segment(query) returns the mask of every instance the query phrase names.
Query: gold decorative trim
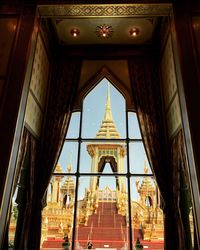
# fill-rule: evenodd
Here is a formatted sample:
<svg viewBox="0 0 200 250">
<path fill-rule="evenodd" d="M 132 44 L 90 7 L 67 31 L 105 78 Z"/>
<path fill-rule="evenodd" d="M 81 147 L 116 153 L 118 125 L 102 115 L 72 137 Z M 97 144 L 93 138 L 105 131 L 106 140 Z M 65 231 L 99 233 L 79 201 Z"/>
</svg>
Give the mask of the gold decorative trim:
<svg viewBox="0 0 200 250">
<path fill-rule="evenodd" d="M 96 4 L 91 5 L 38 5 L 40 15 L 43 17 L 99 17 L 122 17 L 143 16 L 161 16 L 170 14 L 172 8 L 172 4 L 118 4 L 108 5 Z"/>
</svg>

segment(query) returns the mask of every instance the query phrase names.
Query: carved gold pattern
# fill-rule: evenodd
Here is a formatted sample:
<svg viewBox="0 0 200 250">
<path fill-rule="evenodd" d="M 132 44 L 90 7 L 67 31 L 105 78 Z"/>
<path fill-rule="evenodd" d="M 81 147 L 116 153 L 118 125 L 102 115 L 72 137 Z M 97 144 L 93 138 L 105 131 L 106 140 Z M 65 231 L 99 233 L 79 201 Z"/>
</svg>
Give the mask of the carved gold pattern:
<svg viewBox="0 0 200 250">
<path fill-rule="evenodd" d="M 123 4 L 108 5 L 94 4 L 92 5 L 61 5 L 63 6 L 57 5 L 40 5 L 38 6 L 41 16 L 60 16 L 65 17 L 69 16 L 74 17 L 94 17 L 98 16 L 105 17 L 114 17 L 118 16 L 122 17 L 131 16 L 154 16 L 169 15 L 170 12 L 172 8 L 171 4 Z"/>
<path fill-rule="evenodd" d="M 111 26 L 104 24 L 102 25 L 98 25 L 96 29 L 96 33 L 98 37 L 104 38 L 108 38 L 112 36 L 113 30 L 112 26 Z"/>
</svg>

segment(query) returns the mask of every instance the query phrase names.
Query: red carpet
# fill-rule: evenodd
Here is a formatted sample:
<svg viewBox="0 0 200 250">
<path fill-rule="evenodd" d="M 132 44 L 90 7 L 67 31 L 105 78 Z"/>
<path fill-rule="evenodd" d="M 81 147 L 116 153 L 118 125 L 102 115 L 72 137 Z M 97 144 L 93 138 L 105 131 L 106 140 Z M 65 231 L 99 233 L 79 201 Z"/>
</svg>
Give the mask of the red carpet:
<svg viewBox="0 0 200 250">
<path fill-rule="evenodd" d="M 127 234 L 128 230 L 126 226 L 126 220 L 125 216 L 117 214 L 116 204 L 114 203 L 99 202 L 99 206 L 96 213 L 90 216 L 88 221 L 87 226 L 79 226 L 76 233 L 76 243 L 83 249 L 87 249 L 87 242 L 89 238 L 92 242 L 94 248 L 115 248 L 116 250 L 120 250 L 125 246 L 127 239 Z M 62 249 L 62 244 L 63 240 L 61 239 L 49 238 L 42 243 L 42 249 Z M 145 248 L 142 249 L 155 250 L 162 250 L 164 249 L 162 241 L 158 242 L 140 241 Z M 134 236 L 133 242 L 135 242 L 137 237 L 139 237 L 139 230 L 134 230 Z M 77 247 L 74 249 L 78 249 L 78 245 Z"/>
</svg>

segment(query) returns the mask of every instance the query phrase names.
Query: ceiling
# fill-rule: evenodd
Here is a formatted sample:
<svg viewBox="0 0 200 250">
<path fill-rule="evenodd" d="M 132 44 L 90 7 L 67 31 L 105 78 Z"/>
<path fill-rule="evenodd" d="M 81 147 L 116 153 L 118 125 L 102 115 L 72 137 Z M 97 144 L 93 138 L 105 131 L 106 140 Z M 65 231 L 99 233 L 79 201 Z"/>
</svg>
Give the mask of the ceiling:
<svg viewBox="0 0 200 250">
<path fill-rule="evenodd" d="M 50 20 L 51 27 L 53 27 L 58 40 L 61 45 L 99 45 L 103 44 L 114 45 L 150 45 L 154 40 L 159 22 L 159 17 L 168 16 L 172 8 L 171 4 L 73 4 L 64 5 L 43 5 L 39 6 L 39 12 L 42 17 Z M 99 36 L 97 30 L 101 29 L 99 27 L 104 25 L 108 26 L 111 31 L 106 37 Z M 74 28 L 79 30 L 79 34 L 75 37 L 70 33 Z M 136 36 L 130 36 L 130 30 L 136 28 L 138 32 Z"/>
<path fill-rule="evenodd" d="M 107 53 L 101 48 L 111 48 L 112 44 L 115 48 L 117 54 L 116 45 L 122 45 L 129 50 L 132 45 L 150 48 L 159 32 L 159 25 L 162 17 L 168 16 L 172 8 L 171 4 L 127 4 L 77 4 L 55 5 L 40 5 L 38 11 L 45 22 L 45 26 L 50 33 L 53 40 L 55 35 L 61 47 L 61 51 L 65 54 L 65 48 L 68 48 L 67 53 L 71 48 L 74 53 L 74 46 L 78 46 L 81 54 L 85 51 L 87 55 L 88 49 L 100 51 L 99 53 Z M 131 94 L 132 93 L 127 61 L 119 58 L 114 60 L 107 58 L 98 58 L 92 56 L 83 59 L 77 98 L 75 104 L 75 109 L 81 109 L 81 101 L 87 91 L 88 91 L 104 76 L 115 85 L 116 84 L 121 92 L 126 96 L 128 109 L 133 110 L 134 106 Z M 107 37 L 99 36 L 98 29 L 103 25 L 107 26 L 111 31 Z M 138 32 L 136 36 L 130 36 L 130 30 L 136 28 Z M 79 34 L 74 37 L 71 31 L 78 28 Z M 104 45 L 102 46 L 92 46 L 94 45 Z M 111 45 L 106 47 L 105 45 Z"/>
<path fill-rule="evenodd" d="M 141 45 L 148 44 L 152 41 L 158 18 L 156 17 L 146 18 L 124 18 L 120 17 L 110 18 L 100 17 L 102 18 L 68 18 L 58 19 L 52 18 L 52 22 L 56 32 L 59 42 L 64 45 L 79 45 L 102 44 L 126 44 Z M 98 30 L 102 30 L 100 27 L 104 25 L 107 26 L 111 32 L 108 31 L 108 36 L 104 37 L 99 34 Z M 75 38 L 71 32 L 75 29 L 78 30 L 79 33 Z M 130 34 L 131 30 L 137 29 L 138 34 L 134 36 Z"/>
</svg>

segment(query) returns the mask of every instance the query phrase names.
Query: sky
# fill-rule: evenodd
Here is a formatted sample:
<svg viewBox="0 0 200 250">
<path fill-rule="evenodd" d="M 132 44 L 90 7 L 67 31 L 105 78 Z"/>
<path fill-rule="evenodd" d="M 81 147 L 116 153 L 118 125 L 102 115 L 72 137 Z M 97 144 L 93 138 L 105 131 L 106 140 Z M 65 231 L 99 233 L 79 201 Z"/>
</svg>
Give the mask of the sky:
<svg viewBox="0 0 200 250">
<path fill-rule="evenodd" d="M 83 102 L 83 110 L 82 127 L 81 138 L 95 138 L 104 117 L 106 100 L 107 97 L 108 81 L 104 78 L 85 98 Z M 126 105 L 125 100 L 121 93 L 110 83 L 110 95 L 112 114 L 116 127 L 122 139 L 126 137 Z M 144 173 L 144 163 L 145 161 L 150 174 L 151 172 L 142 142 L 130 142 L 129 147 L 130 169 L 131 173 L 142 174 Z M 62 165 L 63 172 L 68 172 L 67 167 L 70 162 L 72 165 L 72 173 L 76 173 L 77 164 L 78 146 L 78 142 L 65 142 L 62 152 L 58 161 L 58 164 Z M 90 173 L 91 159 L 86 149 L 87 145 L 91 142 L 81 142 L 80 159 L 80 173 Z M 141 139 L 141 136 L 137 119 L 136 114 L 130 111 L 128 115 L 129 134 L 129 138 L 134 139 Z M 78 138 L 80 122 L 80 112 L 76 112 L 72 114 L 66 138 Z M 101 177 L 100 181 L 100 185 L 102 188 L 109 184 L 112 190 L 115 188 L 116 182 L 114 177 Z M 89 177 L 82 177 L 80 180 L 81 197 L 82 196 L 85 188 L 89 186 Z M 109 163 L 105 168 L 103 173 L 112 173 Z M 127 170 L 127 157 L 125 157 L 125 170 Z"/>
</svg>

